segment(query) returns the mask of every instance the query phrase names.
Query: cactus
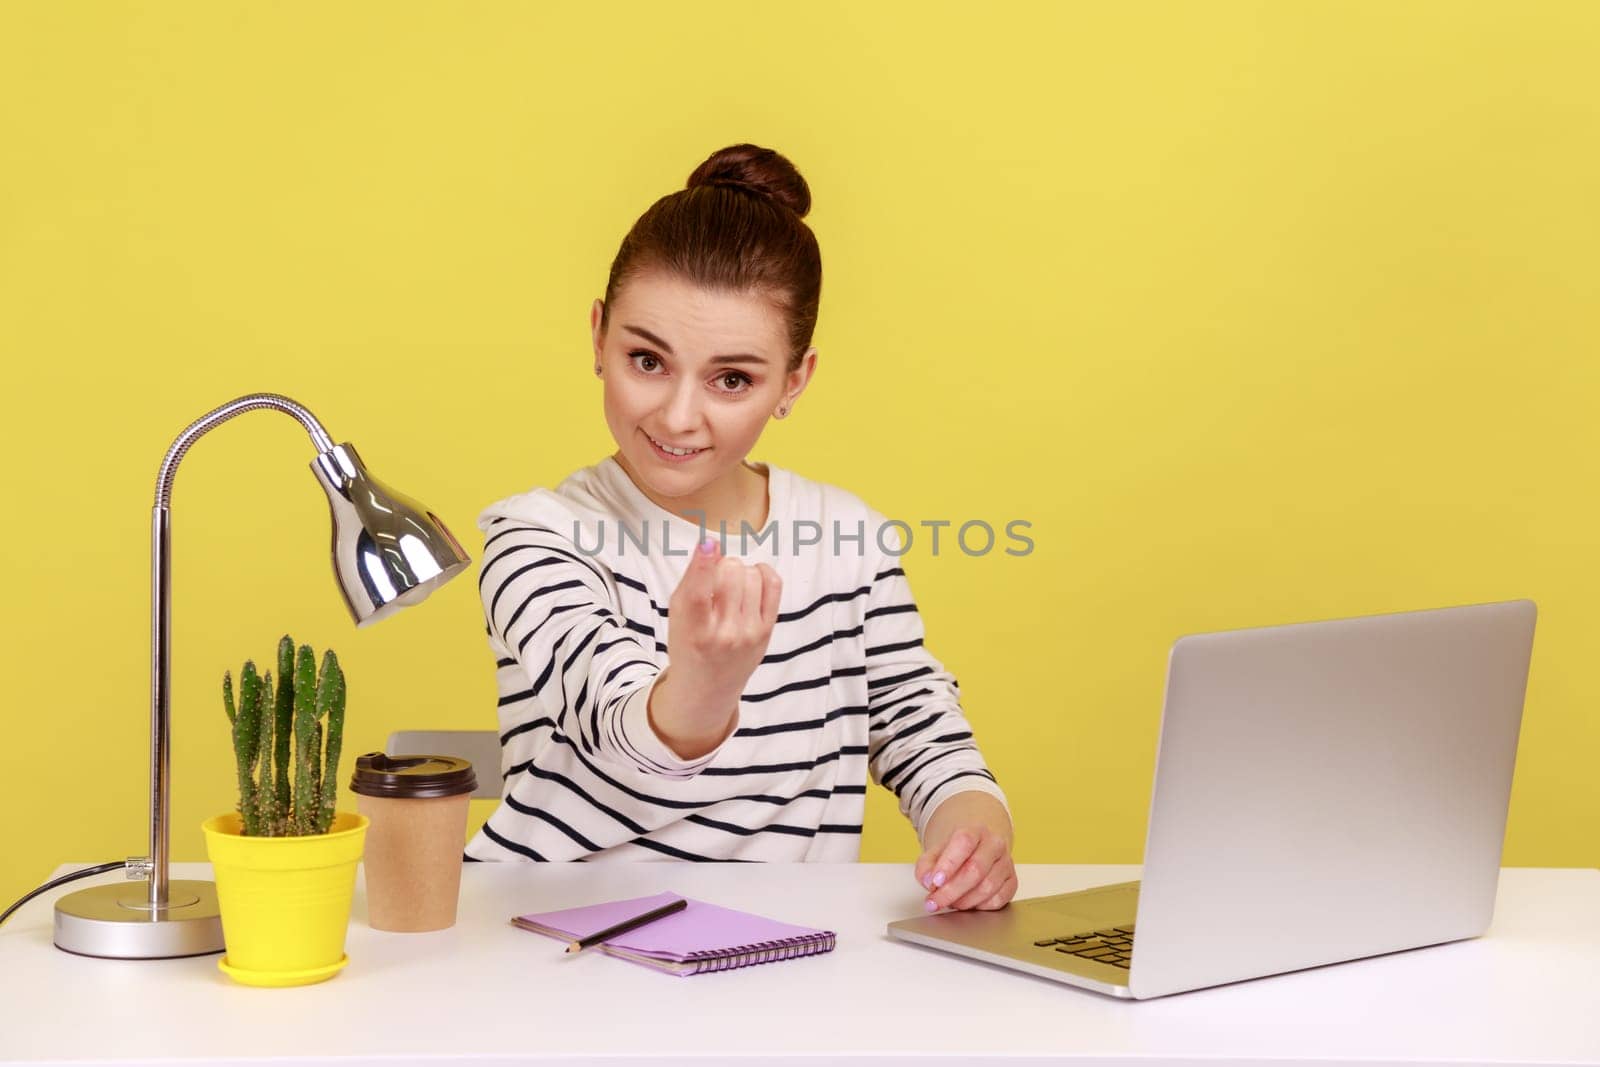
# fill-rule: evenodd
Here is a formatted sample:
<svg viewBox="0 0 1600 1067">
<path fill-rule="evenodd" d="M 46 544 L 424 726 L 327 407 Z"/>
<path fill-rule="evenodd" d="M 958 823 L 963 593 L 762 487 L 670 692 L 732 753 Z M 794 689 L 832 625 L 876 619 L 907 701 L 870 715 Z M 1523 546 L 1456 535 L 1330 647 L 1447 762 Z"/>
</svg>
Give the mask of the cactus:
<svg viewBox="0 0 1600 1067">
<path fill-rule="evenodd" d="M 299 648 L 294 677 L 294 709 L 293 724 L 295 747 L 294 815 L 292 833 L 296 835 L 315 833 L 312 807 L 307 802 L 310 797 L 317 795 L 315 785 L 318 755 L 317 738 L 317 710 L 315 700 L 315 663 L 313 650 L 308 644 Z"/>
<path fill-rule="evenodd" d="M 318 813 L 318 833 L 326 833 L 331 826 L 336 802 L 338 765 L 341 754 L 345 699 L 344 677 L 335 654 L 331 649 L 324 653 L 317 695 L 319 710 L 327 717 L 327 739 Z"/>
<path fill-rule="evenodd" d="M 294 643 L 286 633 L 280 640 L 278 648 L 278 670 L 279 688 L 274 709 L 274 769 L 275 807 L 281 820 L 291 809 L 292 803 L 290 770 L 293 733 L 294 669 Z"/>
<path fill-rule="evenodd" d="M 324 709 L 318 706 L 317 711 L 318 718 L 313 725 L 310 747 L 311 753 L 311 773 L 307 798 L 304 804 L 310 829 L 306 832 L 319 833 L 320 800 L 322 791 L 322 769 L 321 764 L 324 728 L 321 719 Z"/>
<path fill-rule="evenodd" d="M 238 709 L 232 723 L 232 737 L 235 753 L 240 792 L 239 810 L 243 820 L 244 834 L 253 836 L 260 833 L 255 783 L 253 779 L 253 772 L 259 752 L 259 737 L 261 710 L 261 682 L 253 662 L 247 660 L 241 673 Z"/>
<path fill-rule="evenodd" d="M 274 729 L 275 725 L 273 675 L 269 672 L 263 676 L 259 745 L 259 779 L 255 787 L 255 799 L 258 811 L 259 833 L 264 836 L 282 836 L 278 826 L 276 796 L 273 780 Z"/>
<path fill-rule="evenodd" d="M 338 768 L 342 746 L 346 690 L 344 676 L 333 650 L 325 650 L 319 679 L 314 650 L 306 644 L 296 648 L 288 635 L 283 636 L 278 648 L 278 682 L 275 688 L 272 673 L 259 677 L 253 662 L 247 660 L 241 673 L 237 705 L 231 673 L 225 672 L 223 682 L 224 708 L 231 726 L 239 785 L 239 809 L 245 836 L 289 836 L 327 833 L 331 828 L 336 804 Z"/>
</svg>

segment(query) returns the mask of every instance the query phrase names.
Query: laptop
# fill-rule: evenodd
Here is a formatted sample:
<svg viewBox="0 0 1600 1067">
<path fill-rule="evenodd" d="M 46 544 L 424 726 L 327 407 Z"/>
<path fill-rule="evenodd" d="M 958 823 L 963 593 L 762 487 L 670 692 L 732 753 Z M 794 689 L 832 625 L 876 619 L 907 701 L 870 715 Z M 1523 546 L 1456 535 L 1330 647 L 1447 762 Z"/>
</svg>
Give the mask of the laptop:
<svg viewBox="0 0 1600 1067">
<path fill-rule="evenodd" d="M 1533 601 L 1513 601 L 1184 636 L 1171 647 L 1141 879 L 1013 902 L 998 911 L 941 912 L 889 923 L 890 937 L 1117 997 L 1144 999 L 1480 936 L 1492 918 L 1536 615 Z"/>
</svg>

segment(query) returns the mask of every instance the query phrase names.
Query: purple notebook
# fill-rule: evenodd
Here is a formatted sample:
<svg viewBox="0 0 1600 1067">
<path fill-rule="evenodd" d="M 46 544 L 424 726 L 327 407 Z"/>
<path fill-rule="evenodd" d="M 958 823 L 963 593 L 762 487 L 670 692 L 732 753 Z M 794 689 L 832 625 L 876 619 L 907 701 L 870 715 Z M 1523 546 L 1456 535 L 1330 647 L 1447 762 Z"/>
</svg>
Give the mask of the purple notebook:
<svg viewBox="0 0 1600 1067">
<path fill-rule="evenodd" d="M 826 952 L 835 948 L 835 932 L 775 921 L 754 914 L 690 899 L 686 908 L 596 946 L 607 954 L 680 976 L 740 967 Z M 577 940 L 681 898 L 675 893 L 662 894 L 515 917 L 510 921 L 518 927 L 566 941 Z"/>
</svg>

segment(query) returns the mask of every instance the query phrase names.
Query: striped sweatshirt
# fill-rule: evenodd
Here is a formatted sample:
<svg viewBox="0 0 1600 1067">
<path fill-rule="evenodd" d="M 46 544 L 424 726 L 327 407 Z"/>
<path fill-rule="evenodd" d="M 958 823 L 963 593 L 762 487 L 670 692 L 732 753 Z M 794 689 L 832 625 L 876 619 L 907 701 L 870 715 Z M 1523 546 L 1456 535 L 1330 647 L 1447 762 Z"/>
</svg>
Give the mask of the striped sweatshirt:
<svg viewBox="0 0 1600 1067">
<path fill-rule="evenodd" d="M 736 729 L 715 750 L 693 759 L 681 759 L 656 735 L 646 716 L 650 690 L 667 662 L 668 607 L 703 527 L 654 504 L 611 456 L 566 478 L 555 490 L 537 489 L 493 503 L 477 519 L 485 538 L 479 580 L 490 650 L 496 665 L 503 787 L 500 804 L 465 848 L 467 860 L 651 859 L 854 862 L 859 854 L 867 778 L 892 790 L 921 839 L 927 820 L 942 801 L 963 790 L 982 790 L 1006 803 L 960 707 L 957 681 L 924 646 L 924 630 L 901 561 L 901 531 L 851 493 L 765 463 L 770 510 L 763 530 L 710 530 L 730 557 L 771 564 L 783 580 L 779 612 L 767 649 L 739 700 Z"/>
</svg>

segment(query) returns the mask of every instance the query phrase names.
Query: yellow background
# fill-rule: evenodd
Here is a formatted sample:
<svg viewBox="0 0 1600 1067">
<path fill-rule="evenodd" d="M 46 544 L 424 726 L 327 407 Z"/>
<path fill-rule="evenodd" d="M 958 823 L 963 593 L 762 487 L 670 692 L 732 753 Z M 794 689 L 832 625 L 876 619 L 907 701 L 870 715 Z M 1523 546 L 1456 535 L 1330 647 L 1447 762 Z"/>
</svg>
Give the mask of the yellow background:
<svg viewBox="0 0 1600 1067">
<path fill-rule="evenodd" d="M 587 311 L 632 220 L 717 147 L 748 140 L 789 154 L 810 182 L 825 271 L 817 374 L 795 417 L 772 426 L 751 456 L 851 489 L 891 518 L 1032 522 L 1033 554 L 969 557 L 920 535 L 906 563 L 935 651 L 959 678 L 981 745 L 1014 803 L 1021 861 L 1138 862 L 1169 644 L 1183 633 L 1529 596 L 1541 609 L 1503 861 L 1509 865 L 1600 865 L 1596 777 L 1600 455 L 1595 192 L 1600 184 L 1600 5 L 1587 3 L 692 4 L 8 4 L 0 12 L 0 345 L 6 371 L 2 902 L 61 865 L 146 851 L 150 506 L 161 456 L 190 419 L 246 391 L 276 390 L 304 402 L 386 480 L 440 511 L 478 560 L 480 508 L 593 462 L 612 449 L 590 363 Z M 398 728 L 493 728 L 496 692 L 473 575 L 378 627 L 355 632 L 330 578 L 326 508 L 300 427 L 270 411 L 242 417 L 201 440 L 179 471 L 174 498 L 174 857 L 203 859 L 199 823 L 235 802 L 219 677 L 249 657 L 268 663 L 280 634 L 339 651 L 351 682 L 345 764 Z M 909 861 L 916 845 L 886 790 L 872 790 L 863 858 Z"/>
</svg>

